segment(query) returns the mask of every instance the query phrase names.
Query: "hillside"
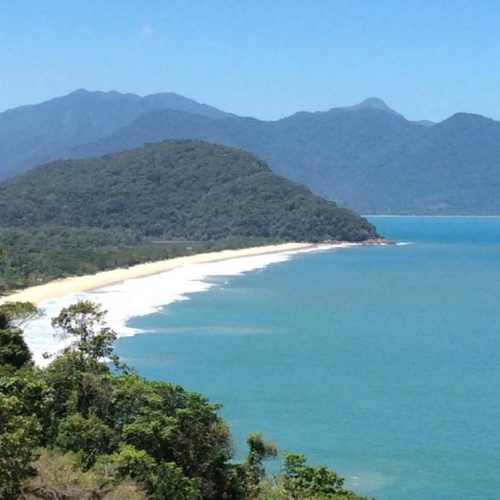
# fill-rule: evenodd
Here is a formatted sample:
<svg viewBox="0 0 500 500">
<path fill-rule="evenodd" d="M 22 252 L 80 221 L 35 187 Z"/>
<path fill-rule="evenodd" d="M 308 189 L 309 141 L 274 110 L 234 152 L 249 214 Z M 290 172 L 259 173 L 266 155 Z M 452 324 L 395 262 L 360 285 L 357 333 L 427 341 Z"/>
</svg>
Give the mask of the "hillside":
<svg viewBox="0 0 500 500">
<path fill-rule="evenodd" d="M 234 117 L 222 120 L 211 120 L 204 117 L 164 110 L 143 114 L 129 125 L 103 139 L 68 152 L 68 156 L 82 156 L 100 154 L 167 138 L 196 138 L 237 147 L 250 151 L 267 161 L 276 173 L 307 186 L 315 193 L 362 213 L 411 214 L 500 214 L 500 200 L 497 195 L 500 178 L 500 123 L 477 115 L 460 113 L 438 124 L 427 122 L 410 122 L 378 101 L 370 100 L 361 105 L 314 113 L 302 112 L 274 122 L 265 122 L 249 118 Z"/>
<path fill-rule="evenodd" d="M 143 113 L 166 108 L 201 115 L 212 118 L 220 118 L 232 116 L 217 109 L 173 93 L 156 94 L 143 97 L 133 94 L 122 94 L 118 92 L 91 92 L 81 89 L 66 96 L 60 97 L 35 105 L 23 106 L 0 113 L 0 179 L 16 174 L 43 162 L 60 157 L 66 149 L 90 142 L 111 134 L 130 123 Z"/>
<path fill-rule="evenodd" d="M 366 220 L 351 212 L 312 194 L 308 189 L 273 174 L 264 162 L 249 154 L 235 149 L 194 141 L 168 141 L 94 159 L 56 161 L 0 184 L 0 226 L 29 227 L 51 225 L 72 227 L 126 228 L 137 232 L 144 237 L 207 240 L 235 237 L 262 237 L 276 240 L 319 241 L 330 239 L 359 241 L 375 236 L 375 229 Z"/>
</svg>

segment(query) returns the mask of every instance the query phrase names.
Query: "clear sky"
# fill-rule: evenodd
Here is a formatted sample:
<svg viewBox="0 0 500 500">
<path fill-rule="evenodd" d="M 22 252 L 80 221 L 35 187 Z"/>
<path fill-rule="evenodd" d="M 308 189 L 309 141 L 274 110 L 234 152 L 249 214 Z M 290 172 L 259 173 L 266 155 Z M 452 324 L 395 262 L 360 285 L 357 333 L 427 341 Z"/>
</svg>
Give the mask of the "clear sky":
<svg viewBox="0 0 500 500">
<path fill-rule="evenodd" d="M 122 0 L 0 0 L 0 110 L 41 101 L 82 88 L 93 90 L 114 90 L 144 94 L 172 91 L 238 114 L 273 120 L 299 110 L 324 110 L 333 107 L 353 104 L 371 96 L 379 97 L 410 119 L 441 120 L 458 111 L 477 112 L 500 120 L 500 0 Z"/>
</svg>

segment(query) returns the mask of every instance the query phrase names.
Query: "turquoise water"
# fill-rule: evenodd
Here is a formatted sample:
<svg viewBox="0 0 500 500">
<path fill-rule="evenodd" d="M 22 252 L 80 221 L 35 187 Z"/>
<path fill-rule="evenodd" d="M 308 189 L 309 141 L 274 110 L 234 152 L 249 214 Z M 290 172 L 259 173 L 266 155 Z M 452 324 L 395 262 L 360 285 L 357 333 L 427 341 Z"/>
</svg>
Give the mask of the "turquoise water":
<svg viewBox="0 0 500 500">
<path fill-rule="evenodd" d="M 304 451 L 312 462 L 330 465 L 348 479 L 349 486 L 378 499 L 500 499 L 500 218 L 417 218 L 372 218 L 384 236 L 413 243 L 403 246 L 358 248 L 295 256 L 292 260 L 239 276 L 216 278 L 217 286 L 204 293 L 192 294 L 192 300 L 173 303 L 158 313 L 132 320 L 129 324 L 152 332 L 118 340 L 117 353 L 146 377 L 176 382 L 224 404 L 223 415 L 230 423 L 241 453 L 246 433 L 259 429 L 283 450 Z"/>
</svg>

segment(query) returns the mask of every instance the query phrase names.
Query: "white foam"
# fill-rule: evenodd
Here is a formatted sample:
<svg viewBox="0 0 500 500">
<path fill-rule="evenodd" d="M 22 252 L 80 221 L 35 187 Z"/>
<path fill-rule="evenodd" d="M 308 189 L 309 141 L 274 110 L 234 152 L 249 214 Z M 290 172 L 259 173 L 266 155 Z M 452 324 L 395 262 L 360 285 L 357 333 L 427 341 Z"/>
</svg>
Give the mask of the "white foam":
<svg viewBox="0 0 500 500">
<path fill-rule="evenodd" d="M 150 276 L 132 279 L 95 290 L 68 295 L 60 298 L 43 301 L 39 307 L 46 313 L 43 317 L 24 324 L 25 339 L 33 354 L 35 363 L 40 366 L 48 364 L 50 360 L 43 357 L 44 352 L 53 355 L 69 344 L 70 340 L 60 338 L 51 326 L 51 319 L 58 314 L 61 309 L 79 300 L 91 300 L 100 304 L 107 313 L 107 323 L 121 337 L 139 334 L 141 330 L 129 327 L 128 322 L 131 318 L 150 314 L 158 311 L 164 306 L 180 300 L 187 300 L 189 294 L 205 291 L 216 285 L 207 281 L 209 277 L 239 275 L 246 272 L 262 269 L 269 265 L 289 260 L 294 254 L 307 252 L 328 250 L 352 246 L 354 244 L 344 244 L 328 245 L 324 244 L 308 249 L 244 257 L 239 257 L 217 262 L 188 265 Z"/>
</svg>

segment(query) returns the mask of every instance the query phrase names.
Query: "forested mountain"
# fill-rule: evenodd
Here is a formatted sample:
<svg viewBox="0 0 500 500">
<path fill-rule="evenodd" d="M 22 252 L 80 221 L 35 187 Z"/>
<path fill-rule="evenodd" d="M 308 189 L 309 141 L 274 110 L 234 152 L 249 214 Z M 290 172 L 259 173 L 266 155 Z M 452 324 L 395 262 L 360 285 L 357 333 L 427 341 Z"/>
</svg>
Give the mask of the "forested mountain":
<svg viewBox="0 0 500 500">
<path fill-rule="evenodd" d="M 101 140 L 72 151 L 70 155 L 79 156 L 115 151 L 152 140 L 192 137 L 243 148 L 256 154 L 266 160 L 275 172 L 308 186 L 316 193 L 363 213 L 437 214 L 468 213 L 488 214 L 500 213 L 500 199 L 497 195 L 497 187 L 500 182 L 500 123 L 477 115 L 460 113 L 438 124 L 412 122 L 371 100 L 365 105 L 314 113 L 303 112 L 275 122 L 264 122 L 248 118 L 216 120 L 164 110 L 141 115 L 132 124 Z"/>
<path fill-rule="evenodd" d="M 94 159 L 62 160 L 45 165 L 0 184 L 0 225 L 28 227 L 47 225 L 78 227 L 125 228 L 137 231 L 143 236 L 171 239 L 219 239 L 233 236 L 274 238 L 279 240 L 318 241 L 330 239 L 360 241 L 375 236 L 375 230 L 366 220 L 351 212 L 314 195 L 306 188 L 273 174 L 263 161 L 243 151 L 196 141 L 167 141 Z"/>
<path fill-rule="evenodd" d="M 437 124 L 428 121 L 410 122 L 379 99 L 371 98 L 355 106 L 334 109 L 324 112 L 301 112 L 277 121 L 266 121 L 239 117 L 169 94 L 141 98 L 129 94 L 107 93 L 91 93 L 80 91 L 69 96 L 33 107 L 27 107 L 0 114 L 0 176 L 30 167 L 46 159 L 59 157 L 70 158 L 89 157 L 122 150 L 159 140 L 192 138 L 242 148 L 264 159 L 276 173 L 306 185 L 316 193 L 363 213 L 438 214 L 500 214 L 500 203 L 496 190 L 500 180 L 500 123 L 478 115 L 459 113 Z M 31 118 L 32 111 L 60 106 L 66 105 L 64 119 L 55 112 L 56 118 Z M 23 118 L 9 119 L 17 113 Z M 90 112 L 89 101 L 94 103 Z"/>
<path fill-rule="evenodd" d="M 0 113 L 0 179 L 22 171 L 49 160 L 58 158 L 69 148 L 93 141 L 110 134 L 130 123 L 142 113 L 165 108 L 203 115 L 212 118 L 220 118 L 232 116 L 208 105 L 200 104 L 192 100 L 173 93 L 162 93 L 143 97 L 133 94 L 123 94 L 116 92 L 91 92 L 81 89 L 66 96 L 53 99 L 37 105 L 24 106 Z"/>
</svg>

